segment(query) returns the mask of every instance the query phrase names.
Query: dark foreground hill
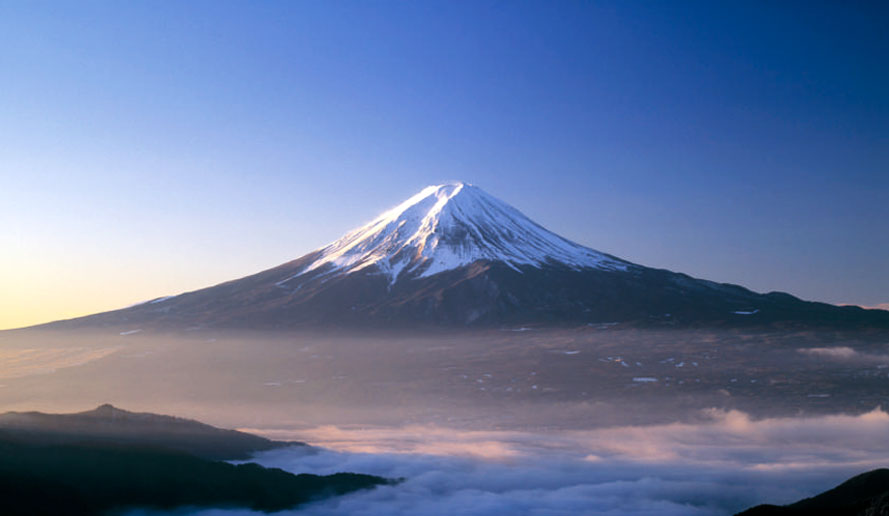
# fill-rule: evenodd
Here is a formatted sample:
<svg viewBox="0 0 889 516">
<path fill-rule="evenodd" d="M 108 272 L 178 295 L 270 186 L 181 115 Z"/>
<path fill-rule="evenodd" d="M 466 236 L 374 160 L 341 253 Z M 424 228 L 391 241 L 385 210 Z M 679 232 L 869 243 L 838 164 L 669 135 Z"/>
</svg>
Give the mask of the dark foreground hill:
<svg viewBox="0 0 889 516">
<path fill-rule="evenodd" d="M 303 443 L 283 443 L 236 431 L 219 429 L 195 421 L 153 414 L 129 412 L 105 404 L 95 410 L 76 414 L 8 413 L 0 415 L 0 512 L 5 516 L 27 516 L 59 515 L 82 516 L 113 513 L 139 507 L 161 509 L 180 507 L 248 508 L 267 512 L 283 510 L 314 500 L 390 483 L 387 479 L 368 475 L 345 473 L 323 476 L 304 474 L 295 475 L 276 468 L 265 468 L 253 463 L 235 465 L 213 459 L 245 458 L 253 452 Z"/>
<path fill-rule="evenodd" d="M 813 497 L 785 506 L 761 505 L 740 513 L 737 516 L 889 516 L 889 469 L 878 469 L 853 477 L 835 488 Z"/>
<path fill-rule="evenodd" d="M 252 453 L 287 446 L 304 446 L 304 443 L 274 441 L 258 436 L 238 431 L 218 428 L 192 420 L 158 414 L 129 412 L 106 404 L 89 411 L 70 414 L 49 414 L 37 412 L 9 412 L 0 414 L 0 438 L 25 444 L 40 445 L 85 444 L 118 445 L 136 445 L 181 452 L 212 460 L 240 460 L 249 458 Z"/>
<path fill-rule="evenodd" d="M 385 484 L 387 480 L 374 476 L 346 473 L 324 476 L 305 474 L 295 475 L 276 468 L 265 468 L 253 463 L 236 465 L 204 459 L 182 453 L 144 448 L 134 445 L 104 445 L 100 444 L 43 446 L 0 440 L 0 497 L 3 501 L 0 511 L 6 516 L 32 516 L 53 515 L 83 516 L 105 514 L 111 511 L 139 507 L 166 509 L 185 506 L 200 507 L 241 507 L 270 512 L 290 508 L 309 501 Z"/>
</svg>

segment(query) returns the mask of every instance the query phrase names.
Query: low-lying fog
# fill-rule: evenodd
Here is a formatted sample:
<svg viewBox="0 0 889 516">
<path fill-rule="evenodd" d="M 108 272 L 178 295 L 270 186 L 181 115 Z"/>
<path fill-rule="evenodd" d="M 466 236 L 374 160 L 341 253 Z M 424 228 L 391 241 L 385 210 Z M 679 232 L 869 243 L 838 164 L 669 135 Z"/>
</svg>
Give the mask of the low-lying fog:
<svg viewBox="0 0 889 516">
<path fill-rule="evenodd" d="M 455 431 L 433 427 L 350 429 L 327 427 L 306 432 L 278 433 L 274 436 L 308 437 L 327 448 L 312 454 L 296 449 L 259 453 L 257 462 L 295 472 L 330 473 L 349 471 L 406 479 L 402 484 L 318 502 L 283 514 L 318 515 L 427 515 L 450 514 L 483 515 L 523 514 L 552 515 L 661 515 L 706 516 L 729 515 L 762 502 L 789 503 L 827 489 L 855 474 L 889 464 L 885 439 L 889 432 L 889 414 L 878 410 L 863 415 L 753 420 L 740 412 L 708 412 L 706 422 L 543 433 L 482 431 Z M 177 511 L 204 516 L 258 514 L 243 510 Z M 152 515 L 160 513 L 136 511 L 128 516 Z"/>
<path fill-rule="evenodd" d="M 259 462 L 297 472 L 353 471 L 407 479 L 402 484 L 321 502 L 294 512 L 301 514 L 644 514 L 725 515 L 762 502 L 785 503 L 822 491 L 859 472 L 889 465 L 889 415 L 878 407 L 889 406 L 889 340 L 885 333 L 694 331 L 645 331 L 604 325 L 575 329 L 539 331 L 520 328 L 456 334 L 392 334 L 227 333 L 203 329 L 179 335 L 159 335 L 137 328 L 117 328 L 94 332 L 0 332 L 0 410 L 80 411 L 108 402 L 125 409 L 177 415 L 324 447 L 315 455 L 287 449 L 258 456 Z M 201 511 L 205 514 L 242 514 L 238 511 Z"/>
</svg>

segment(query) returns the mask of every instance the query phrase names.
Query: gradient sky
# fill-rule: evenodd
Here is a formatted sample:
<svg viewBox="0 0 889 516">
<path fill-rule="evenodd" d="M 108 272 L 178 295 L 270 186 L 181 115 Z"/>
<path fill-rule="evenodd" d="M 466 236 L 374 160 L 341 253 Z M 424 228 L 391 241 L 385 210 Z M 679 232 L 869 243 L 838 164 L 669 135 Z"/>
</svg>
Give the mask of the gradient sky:
<svg viewBox="0 0 889 516">
<path fill-rule="evenodd" d="M 744 285 L 759 291 L 784 290 L 807 299 L 873 305 L 889 302 L 889 13 L 885 3 L 753 2 L 432 2 L 0 1 L 0 329 L 110 309 L 243 276 L 299 256 L 338 237 L 428 185 L 456 179 L 474 183 L 565 237 L 638 263 Z"/>
</svg>

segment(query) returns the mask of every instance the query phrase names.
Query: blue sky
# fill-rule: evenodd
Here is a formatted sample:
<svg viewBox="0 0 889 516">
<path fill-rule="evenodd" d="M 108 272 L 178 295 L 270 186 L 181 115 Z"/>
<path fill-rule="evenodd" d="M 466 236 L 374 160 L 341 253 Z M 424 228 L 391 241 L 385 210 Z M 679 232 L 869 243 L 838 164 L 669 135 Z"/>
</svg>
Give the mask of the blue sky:
<svg viewBox="0 0 889 516">
<path fill-rule="evenodd" d="M 430 184 L 459 179 L 477 184 L 565 237 L 639 263 L 745 285 L 759 291 L 784 290 L 808 299 L 871 305 L 889 303 L 889 9 L 877 3 L 657 2 L 64 2 L 0 1 L 0 225 L 0 312 L 8 313 L 0 328 L 93 312 L 242 276 L 286 261 L 324 244 Z"/>
</svg>

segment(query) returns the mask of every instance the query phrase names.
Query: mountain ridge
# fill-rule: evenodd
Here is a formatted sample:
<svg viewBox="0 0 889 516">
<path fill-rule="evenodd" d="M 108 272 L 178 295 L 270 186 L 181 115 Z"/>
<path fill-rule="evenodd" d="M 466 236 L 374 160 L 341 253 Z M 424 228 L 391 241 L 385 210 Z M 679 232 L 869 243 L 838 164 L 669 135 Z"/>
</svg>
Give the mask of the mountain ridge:
<svg viewBox="0 0 889 516">
<path fill-rule="evenodd" d="M 882 468 L 856 475 L 833 488 L 816 495 L 785 506 L 761 505 L 743 511 L 734 516 L 830 516 L 842 514 L 848 516 L 877 516 L 889 513 L 889 469 Z"/>
<path fill-rule="evenodd" d="M 247 459 L 256 452 L 291 446 L 305 446 L 304 443 L 274 441 L 255 435 L 233 430 L 218 428 L 195 420 L 158 414 L 134 412 L 120 409 L 110 404 L 103 404 L 92 410 L 77 413 L 55 414 L 31 411 L 27 412 L 0 412 L 0 437 L 30 444 L 49 445 L 77 444 L 87 442 L 100 442 L 104 444 L 130 445 L 134 444 L 149 445 L 164 449 L 192 454 L 206 459 L 217 460 Z"/>
<path fill-rule="evenodd" d="M 459 182 L 429 187 L 330 244 L 291 261 L 256 274 L 176 296 L 160 298 L 128 308 L 46 325 L 44 327 L 150 325 L 169 328 L 222 327 L 289 329 L 302 327 L 377 326 L 493 327 L 505 325 L 579 325 L 618 321 L 642 325 L 763 325 L 785 323 L 889 326 L 889 312 L 803 301 L 786 293 L 758 294 L 744 287 L 694 278 L 685 274 L 642 266 L 564 239 L 532 221 L 518 210 L 472 185 Z"/>
<path fill-rule="evenodd" d="M 10 516 L 75 515 L 89 516 L 148 511 L 180 512 L 198 507 L 226 509 L 245 508 L 266 512 L 277 512 L 320 499 L 384 485 L 394 485 L 398 481 L 370 475 L 343 472 L 330 475 L 296 474 L 251 463 L 234 464 L 223 461 L 249 459 L 253 453 L 302 443 L 280 443 L 250 434 L 218 428 L 193 420 L 157 414 L 130 412 L 106 404 L 89 411 L 70 414 L 52 414 L 37 412 L 8 412 L 0 415 L 0 494 L 4 501 L 2 513 Z"/>
</svg>

